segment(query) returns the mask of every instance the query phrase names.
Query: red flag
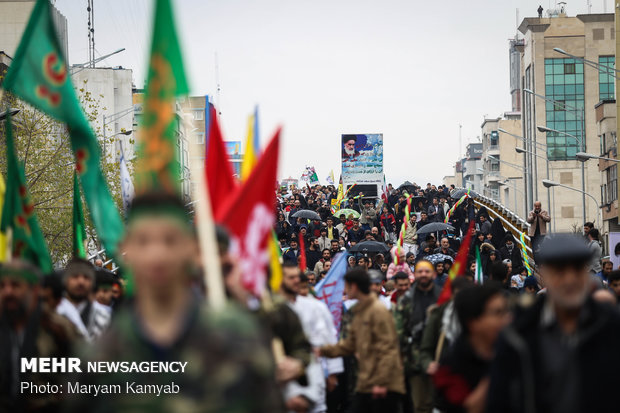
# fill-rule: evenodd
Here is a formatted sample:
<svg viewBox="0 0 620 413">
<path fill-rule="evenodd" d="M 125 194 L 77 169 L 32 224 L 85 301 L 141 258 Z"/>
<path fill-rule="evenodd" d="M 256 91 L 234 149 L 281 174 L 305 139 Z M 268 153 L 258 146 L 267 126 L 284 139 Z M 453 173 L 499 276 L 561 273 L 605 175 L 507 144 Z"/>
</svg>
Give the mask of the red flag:
<svg viewBox="0 0 620 413">
<path fill-rule="evenodd" d="M 466 234 L 461 244 L 454 263 L 450 269 L 448 278 L 444 284 L 443 288 L 437 302 L 437 306 L 447 302 L 452 296 L 451 285 L 452 280 L 458 276 L 462 276 L 466 269 L 472 236 L 472 230 L 474 226 L 474 221 L 472 221 L 469 226 Z"/>
<path fill-rule="evenodd" d="M 280 129 L 279 128 L 271 141 L 264 151 L 258 162 L 245 182 L 220 206 L 216 221 L 225 225 L 230 232 L 231 240 L 231 249 L 238 257 L 241 265 L 242 281 L 244 288 L 258 296 L 262 294 L 266 284 L 266 267 L 269 261 L 268 244 L 268 238 L 275 221 L 275 192 L 273 188 L 277 173 Z"/>
<path fill-rule="evenodd" d="M 299 232 L 298 241 L 300 252 L 300 257 L 299 266 L 302 272 L 306 272 L 307 263 L 305 247 L 305 241 L 304 237 L 301 232 Z"/>
<path fill-rule="evenodd" d="M 388 193 L 389 193 L 385 178 L 385 174 L 383 177 L 382 190 L 382 198 L 384 201 L 385 205 L 388 205 Z"/>
<path fill-rule="evenodd" d="M 236 191 L 237 183 L 233 176 L 233 172 L 222 136 L 217 117 L 217 113 L 213 105 L 209 105 L 210 113 L 207 154 L 205 160 L 205 169 L 206 179 L 214 217 L 218 217 L 222 212 L 222 207 L 227 203 L 226 200 Z"/>
</svg>

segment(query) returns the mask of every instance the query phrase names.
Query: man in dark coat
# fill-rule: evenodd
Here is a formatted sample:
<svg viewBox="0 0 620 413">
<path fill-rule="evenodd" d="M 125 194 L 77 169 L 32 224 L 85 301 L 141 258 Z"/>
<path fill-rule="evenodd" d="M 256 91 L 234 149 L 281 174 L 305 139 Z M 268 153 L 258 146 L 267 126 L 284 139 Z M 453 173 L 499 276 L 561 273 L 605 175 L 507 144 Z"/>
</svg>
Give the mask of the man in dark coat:
<svg viewBox="0 0 620 413">
<path fill-rule="evenodd" d="M 620 315 L 614 308 L 596 302 L 590 297 L 591 281 L 588 266 L 591 255 L 582 237 L 574 234 L 550 234 L 542 241 L 537 260 L 547 291 L 531 308 L 524 310 L 502 334 L 497 345 L 496 360 L 492 363 L 487 413 L 535 412 L 566 413 L 589 412 L 618 412 L 616 381 L 620 365 Z"/>
</svg>

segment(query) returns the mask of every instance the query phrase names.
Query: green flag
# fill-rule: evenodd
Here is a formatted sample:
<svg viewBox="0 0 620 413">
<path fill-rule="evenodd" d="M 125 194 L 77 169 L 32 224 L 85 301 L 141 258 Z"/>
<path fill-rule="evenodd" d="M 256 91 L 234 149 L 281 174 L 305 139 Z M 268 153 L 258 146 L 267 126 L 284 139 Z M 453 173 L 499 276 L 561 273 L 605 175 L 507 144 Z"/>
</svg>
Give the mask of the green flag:
<svg viewBox="0 0 620 413">
<path fill-rule="evenodd" d="M 74 183 L 73 206 L 73 253 L 75 257 L 82 258 L 87 258 L 85 243 L 86 239 L 86 234 L 84 217 L 77 173 L 74 173 Z"/>
<path fill-rule="evenodd" d="M 6 233 L 7 229 L 12 229 L 12 255 L 28 261 L 38 266 L 43 272 L 48 273 L 52 271 L 52 262 L 34 211 L 34 206 L 30 199 L 26 185 L 25 173 L 22 165 L 18 162 L 14 146 L 13 134 L 10 117 L 7 117 L 5 124 L 7 163 L 7 183 L 0 227 L 1 231 Z"/>
<path fill-rule="evenodd" d="M 177 153 L 177 133 L 178 121 L 175 112 L 175 96 L 188 93 L 188 88 L 182 62 L 182 58 L 175 29 L 174 20 L 170 0 L 157 0 L 155 10 L 152 44 L 143 109 L 143 115 L 140 136 L 139 158 L 136 177 L 136 193 L 142 193 L 155 190 L 161 190 L 172 193 L 179 193 L 181 179 Z"/>
<path fill-rule="evenodd" d="M 99 145 L 80 105 L 73 87 L 64 57 L 60 48 L 52 17 L 48 0 L 37 0 L 13 61 L 4 80 L 3 87 L 28 103 L 58 120 L 66 123 L 71 135 L 71 144 L 76 160 L 76 167 L 95 228 L 104 247 L 110 255 L 115 255 L 119 241 L 123 233 L 123 225 L 99 165 L 100 159 Z"/>
</svg>

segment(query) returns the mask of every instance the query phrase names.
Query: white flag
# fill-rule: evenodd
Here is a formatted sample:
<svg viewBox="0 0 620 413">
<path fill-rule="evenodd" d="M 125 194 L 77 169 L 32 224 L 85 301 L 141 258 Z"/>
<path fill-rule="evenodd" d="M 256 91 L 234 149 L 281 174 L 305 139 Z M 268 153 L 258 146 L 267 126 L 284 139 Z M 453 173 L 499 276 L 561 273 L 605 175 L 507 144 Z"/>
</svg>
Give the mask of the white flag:
<svg viewBox="0 0 620 413">
<path fill-rule="evenodd" d="M 124 210 L 127 211 L 131 205 L 131 203 L 135 194 L 133 185 L 126 162 L 123 151 L 121 145 L 120 171 L 120 179 L 123 203 Z"/>
</svg>

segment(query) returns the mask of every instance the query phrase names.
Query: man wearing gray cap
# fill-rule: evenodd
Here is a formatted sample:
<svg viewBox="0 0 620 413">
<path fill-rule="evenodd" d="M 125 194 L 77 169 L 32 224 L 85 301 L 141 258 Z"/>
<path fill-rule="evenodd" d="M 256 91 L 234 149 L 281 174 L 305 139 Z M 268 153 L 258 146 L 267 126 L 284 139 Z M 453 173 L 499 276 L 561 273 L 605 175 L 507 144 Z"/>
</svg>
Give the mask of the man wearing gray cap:
<svg viewBox="0 0 620 413">
<path fill-rule="evenodd" d="M 542 239 L 536 259 L 547 293 L 529 308 L 520 311 L 513 324 L 504 331 L 498 343 L 496 357 L 491 369 L 487 413 L 528 412 L 573 413 L 590 411 L 595 412 L 618 412 L 616 380 L 620 365 L 620 314 L 610 306 L 597 303 L 591 297 L 592 286 L 588 266 L 592 254 L 582 237 L 572 234 L 551 234 Z"/>
</svg>

